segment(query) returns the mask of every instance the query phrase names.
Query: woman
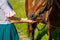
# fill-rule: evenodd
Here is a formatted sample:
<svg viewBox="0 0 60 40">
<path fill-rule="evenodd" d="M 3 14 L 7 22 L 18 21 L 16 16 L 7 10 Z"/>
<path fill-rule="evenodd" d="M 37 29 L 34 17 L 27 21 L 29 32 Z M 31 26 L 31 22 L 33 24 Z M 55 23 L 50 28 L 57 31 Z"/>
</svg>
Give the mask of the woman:
<svg viewBox="0 0 60 40">
<path fill-rule="evenodd" d="M 15 13 L 9 5 L 8 1 L 6 0 L 0 0 L 0 40 L 19 40 L 18 34 L 15 27 L 13 23 L 11 23 L 9 18 L 13 17 L 13 16 Z"/>
<path fill-rule="evenodd" d="M 15 17 L 14 16 L 15 13 L 12 8 L 8 1 L 9 0 L 0 0 L 0 40 L 19 40 L 18 34 L 14 25 L 10 20 L 18 19 L 19 22 L 20 20 L 20 19 Z M 24 22 L 36 22 L 34 21 L 25 19 L 21 19 L 21 21 Z M 16 22 L 15 20 L 14 22 Z"/>
</svg>

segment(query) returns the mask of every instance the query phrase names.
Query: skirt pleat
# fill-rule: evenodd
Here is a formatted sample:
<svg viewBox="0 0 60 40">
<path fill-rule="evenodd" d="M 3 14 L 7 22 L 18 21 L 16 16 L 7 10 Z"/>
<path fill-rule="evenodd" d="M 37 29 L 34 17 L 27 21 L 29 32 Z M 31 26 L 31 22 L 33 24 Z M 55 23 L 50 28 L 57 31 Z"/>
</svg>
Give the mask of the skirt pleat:
<svg viewBox="0 0 60 40">
<path fill-rule="evenodd" d="M 19 40 L 18 34 L 16 29 L 14 25 L 15 24 L 0 24 L 0 40 Z"/>
</svg>

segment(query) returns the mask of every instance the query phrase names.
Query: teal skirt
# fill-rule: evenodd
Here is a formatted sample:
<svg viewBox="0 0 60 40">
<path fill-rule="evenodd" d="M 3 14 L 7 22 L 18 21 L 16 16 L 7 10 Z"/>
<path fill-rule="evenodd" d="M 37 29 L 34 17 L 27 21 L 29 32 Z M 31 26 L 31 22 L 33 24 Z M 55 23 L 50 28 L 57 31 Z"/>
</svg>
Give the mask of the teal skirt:
<svg viewBox="0 0 60 40">
<path fill-rule="evenodd" d="M 14 25 L 15 24 L 0 24 L 0 40 L 19 40 L 18 34 L 16 29 Z"/>
</svg>

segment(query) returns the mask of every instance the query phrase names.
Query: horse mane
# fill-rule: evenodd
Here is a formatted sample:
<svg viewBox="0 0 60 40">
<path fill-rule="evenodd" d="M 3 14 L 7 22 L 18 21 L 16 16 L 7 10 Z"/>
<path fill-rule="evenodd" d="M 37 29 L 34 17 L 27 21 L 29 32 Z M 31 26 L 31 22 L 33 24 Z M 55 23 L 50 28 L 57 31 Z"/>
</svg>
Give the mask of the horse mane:
<svg viewBox="0 0 60 40">
<path fill-rule="evenodd" d="M 58 26 L 59 28 L 60 24 L 60 1 L 58 0 L 54 0 L 53 3 L 52 7 L 53 7 L 51 12 L 49 16 L 51 23 L 51 25 L 56 26 Z"/>
</svg>

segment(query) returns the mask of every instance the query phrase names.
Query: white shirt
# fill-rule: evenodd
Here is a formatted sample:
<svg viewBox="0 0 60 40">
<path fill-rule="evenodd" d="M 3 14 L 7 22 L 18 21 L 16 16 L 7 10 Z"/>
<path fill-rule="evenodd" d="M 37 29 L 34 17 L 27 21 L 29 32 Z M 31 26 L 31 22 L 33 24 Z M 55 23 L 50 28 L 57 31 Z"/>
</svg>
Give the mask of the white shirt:
<svg viewBox="0 0 60 40">
<path fill-rule="evenodd" d="M 0 6 L 1 6 L 8 1 L 6 0 L 0 0 Z"/>
<path fill-rule="evenodd" d="M 8 1 L 6 0 L 0 0 L 0 24 L 7 24 L 11 23 L 8 18 L 9 17 L 13 16 L 15 13 L 10 7 L 8 4 Z"/>
</svg>

